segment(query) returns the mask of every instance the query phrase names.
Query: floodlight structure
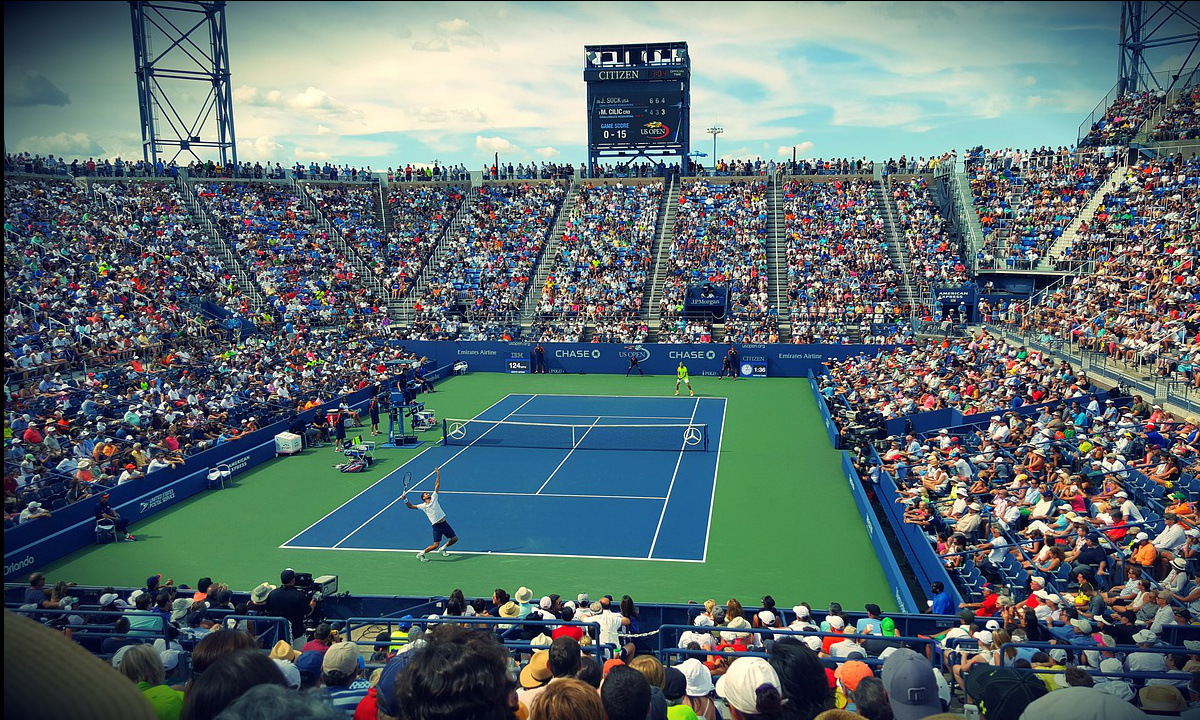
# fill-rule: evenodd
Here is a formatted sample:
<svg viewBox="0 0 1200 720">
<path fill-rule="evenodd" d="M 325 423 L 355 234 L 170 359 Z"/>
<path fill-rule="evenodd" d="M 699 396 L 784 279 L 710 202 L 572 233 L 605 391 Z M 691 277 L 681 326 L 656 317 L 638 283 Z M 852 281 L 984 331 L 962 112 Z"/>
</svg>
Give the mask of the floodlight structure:
<svg viewBox="0 0 1200 720">
<path fill-rule="evenodd" d="M 1119 46 L 1120 52 L 1117 88 L 1118 95 L 1146 90 L 1158 90 L 1169 92 L 1174 89 L 1189 87 L 1200 64 L 1197 52 L 1200 47 L 1200 16 L 1194 15 L 1195 5 L 1183 0 L 1161 0 L 1157 2 L 1145 2 L 1141 0 L 1124 0 L 1122 8 Z M 1186 58 L 1176 68 L 1154 68 L 1146 56 L 1146 51 L 1176 47 L 1187 52 Z"/>
<path fill-rule="evenodd" d="M 143 2 L 131 0 L 130 4 L 144 159 L 153 164 L 161 157 L 169 163 L 185 153 L 198 161 L 203 160 L 196 150 L 203 148 L 215 149 L 222 165 L 237 164 L 236 139 L 234 125 L 224 1 Z M 205 92 L 196 92 L 198 86 L 208 86 Z"/>
</svg>

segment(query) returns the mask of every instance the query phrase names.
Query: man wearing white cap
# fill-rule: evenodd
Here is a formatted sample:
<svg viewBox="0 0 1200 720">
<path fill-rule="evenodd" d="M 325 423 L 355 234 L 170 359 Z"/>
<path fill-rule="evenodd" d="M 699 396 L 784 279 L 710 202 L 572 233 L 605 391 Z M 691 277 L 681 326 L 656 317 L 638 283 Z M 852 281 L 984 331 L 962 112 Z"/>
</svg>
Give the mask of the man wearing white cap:
<svg viewBox="0 0 1200 720">
<path fill-rule="evenodd" d="M 966 514 L 954 525 L 955 532 L 970 536 L 977 532 L 981 524 L 982 520 L 981 514 L 982 506 L 978 503 L 973 502 L 968 505 Z"/>
<path fill-rule="evenodd" d="M 1166 672 L 1165 658 L 1162 654 L 1139 652 L 1129 653 L 1124 664 L 1130 672 Z M 1132 635 L 1134 642 L 1141 648 L 1148 648 L 1157 644 L 1158 639 L 1156 634 L 1149 630 L 1144 629 Z"/>
<path fill-rule="evenodd" d="M 1118 675 L 1123 675 L 1126 671 L 1119 659 L 1110 657 L 1100 661 L 1099 670 L 1102 675 L 1112 675 L 1112 677 L 1096 677 L 1093 687 L 1097 690 L 1114 696 L 1126 702 L 1131 701 L 1135 694 L 1131 685 Z"/>
<path fill-rule="evenodd" d="M 43 508 L 40 503 L 36 501 L 31 501 L 21 512 L 18 520 L 18 524 L 23 524 L 30 521 L 38 519 L 51 517 L 51 513 Z"/>
</svg>

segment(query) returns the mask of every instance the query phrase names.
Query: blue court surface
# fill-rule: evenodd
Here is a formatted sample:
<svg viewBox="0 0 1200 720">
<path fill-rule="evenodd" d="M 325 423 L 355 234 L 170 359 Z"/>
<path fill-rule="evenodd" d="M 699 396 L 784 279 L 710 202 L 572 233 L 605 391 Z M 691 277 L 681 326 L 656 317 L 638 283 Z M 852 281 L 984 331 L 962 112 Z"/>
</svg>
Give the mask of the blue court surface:
<svg viewBox="0 0 1200 720">
<path fill-rule="evenodd" d="M 441 506 L 460 541 L 450 551 L 461 553 L 703 562 L 706 556 L 726 399 L 719 398 L 510 394 L 468 422 L 447 422 L 451 445 L 435 444 L 283 544 L 282 548 L 396 552 L 416 552 L 432 542 L 431 526 L 423 511 L 408 509 L 400 498 L 405 472 L 412 472 L 411 503 L 420 504 L 420 492 L 433 490 L 435 467 L 442 468 Z M 604 536 L 603 544 L 588 539 Z"/>
</svg>

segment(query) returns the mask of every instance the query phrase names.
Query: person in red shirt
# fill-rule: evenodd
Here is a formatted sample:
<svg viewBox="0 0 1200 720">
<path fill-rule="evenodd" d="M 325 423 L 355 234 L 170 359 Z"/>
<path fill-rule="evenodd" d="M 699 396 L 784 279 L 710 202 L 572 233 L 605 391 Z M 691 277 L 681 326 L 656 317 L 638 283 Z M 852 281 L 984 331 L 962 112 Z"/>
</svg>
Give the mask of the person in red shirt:
<svg viewBox="0 0 1200 720">
<path fill-rule="evenodd" d="M 984 601 L 977 603 L 960 603 L 960 608 L 974 610 L 976 617 L 990 617 L 996 613 L 999 597 L 995 590 L 989 585 L 985 585 L 983 589 L 984 597 Z"/>
<path fill-rule="evenodd" d="M 43 436 L 35 424 L 31 423 L 22 435 L 23 442 L 28 445 L 40 445 L 43 441 Z"/>
<path fill-rule="evenodd" d="M 580 626 L 558 626 L 551 634 L 551 639 L 556 639 L 560 637 L 570 637 L 578 641 L 582 640 L 584 633 L 584 628 Z M 571 622 L 574 618 L 574 610 L 569 606 L 565 606 L 561 613 L 561 619 L 566 622 Z"/>
</svg>

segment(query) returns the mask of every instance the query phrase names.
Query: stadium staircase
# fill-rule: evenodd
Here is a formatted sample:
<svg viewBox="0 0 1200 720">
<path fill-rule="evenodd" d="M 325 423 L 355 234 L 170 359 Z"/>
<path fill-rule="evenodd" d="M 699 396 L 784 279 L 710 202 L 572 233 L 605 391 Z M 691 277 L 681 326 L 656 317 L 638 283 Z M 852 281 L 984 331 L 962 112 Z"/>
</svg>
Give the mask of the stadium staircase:
<svg viewBox="0 0 1200 720">
<path fill-rule="evenodd" d="M 398 312 L 392 311 L 393 318 L 398 314 L 400 319 L 406 323 L 412 322 L 415 318 L 414 304 L 416 299 L 423 294 L 438 262 L 447 254 L 451 239 L 459 237 L 463 228 L 470 220 L 470 210 L 474 205 L 478 195 L 477 188 L 469 185 L 465 191 L 465 196 L 449 226 L 438 239 L 434 247 L 425 261 L 420 273 L 399 304 Z"/>
<path fill-rule="evenodd" d="M 269 304 L 265 295 L 245 265 L 237 259 L 228 243 L 213 221 L 206 205 L 195 192 L 194 185 L 181 177 L 178 182 L 183 191 L 186 202 L 208 245 L 221 257 L 225 271 L 233 278 L 238 286 L 250 299 L 251 308 L 257 313 L 266 308 Z"/>
<path fill-rule="evenodd" d="M 346 241 L 343 234 L 327 217 L 317 201 L 308 192 L 309 184 L 293 180 L 297 192 L 305 205 L 317 221 L 318 225 L 326 234 L 338 251 L 349 260 L 356 273 L 360 286 L 366 287 L 379 302 L 386 302 L 388 293 L 370 266 L 368 259 L 363 256 L 358 249 Z M 382 199 L 379 189 L 379 184 L 374 184 L 377 205 Z"/>
<path fill-rule="evenodd" d="M 541 298 L 541 291 L 548 279 L 565 231 L 565 227 L 577 198 L 579 189 L 579 179 L 577 175 L 573 175 L 562 203 L 558 211 L 558 215 L 541 254 L 535 263 L 536 274 L 527 289 L 520 311 L 520 322 L 523 332 L 528 331 L 535 317 L 537 308 Z"/>
<path fill-rule="evenodd" d="M 390 235 L 394 227 L 391 215 L 388 211 L 389 207 L 389 200 L 388 187 L 380 182 L 379 191 L 381 201 L 374 206 L 373 211 L 374 221 L 376 226 L 383 229 L 385 236 Z"/>
<path fill-rule="evenodd" d="M 874 181 L 875 198 L 882 215 L 887 239 L 889 256 L 902 278 L 898 299 L 902 302 L 916 307 L 921 299 L 913 282 L 911 271 L 911 263 L 906 242 L 900 230 L 899 213 L 891 194 L 879 178 Z"/>
<path fill-rule="evenodd" d="M 666 192 L 664 192 L 651 253 L 655 259 L 650 279 L 646 285 L 643 306 L 643 312 L 650 332 L 656 337 L 661 325 L 661 313 L 659 305 L 663 297 L 663 284 L 667 265 L 666 261 L 672 241 L 681 188 L 680 178 L 672 174 L 667 180 Z"/>
<path fill-rule="evenodd" d="M 770 286 L 770 302 L 776 310 L 780 338 L 790 337 L 791 327 L 787 293 L 788 283 L 788 275 L 786 251 L 786 239 L 784 230 L 783 191 L 784 182 L 780 174 L 770 176 L 769 185 L 771 224 L 767 245 L 768 279 Z"/>
<path fill-rule="evenodd" d="M 948 184 L 949 196 L 956 209 L 962 234 L 962 243 L 966 251 L 965 257 L 970 258 L 970 265 L 975 266 L 975 259 L 985 246 L 984 232 L 974 205 L 969 182 L 965 172 L 955 163 L 944 177 Z"/>
<path fill-rule="evenodd" d="M 1090 223 L 1106 195 L 1115 191 L 1124 179 L 1126 175 L 1125 156 L 1122 154 L 1119 167 L 1111 173 L 1105 182 L 1089 200 L 1087 204 L 1064 231 L 1051 247 L 1043 260 L 1039 262 L 1039 269 L 1048 270 L 1057 270 L 1056 266 L 1052 259 L 1059 257 L 1079 239 L 1079 230 L 1084 222 Z"/>
</svg>

